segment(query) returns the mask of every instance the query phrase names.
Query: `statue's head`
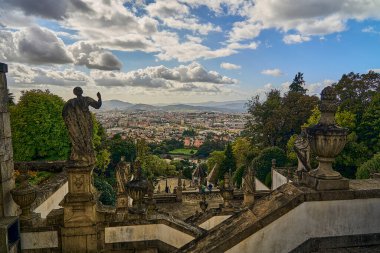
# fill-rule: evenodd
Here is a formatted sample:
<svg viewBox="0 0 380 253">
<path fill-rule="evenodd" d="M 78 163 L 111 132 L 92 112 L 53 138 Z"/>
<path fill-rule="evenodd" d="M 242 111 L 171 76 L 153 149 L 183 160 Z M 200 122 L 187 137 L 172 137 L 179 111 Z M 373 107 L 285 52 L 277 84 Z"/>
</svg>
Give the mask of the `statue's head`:
<svg viewBox="0 0 380 253">
<path fill-rule="evenodd" d="M 83 92 L 82 88 L 78 87 L 76 87 L 73 89 L 73 93 L 77 96 L 81 96 L 83 93 Z"/>
</svg>

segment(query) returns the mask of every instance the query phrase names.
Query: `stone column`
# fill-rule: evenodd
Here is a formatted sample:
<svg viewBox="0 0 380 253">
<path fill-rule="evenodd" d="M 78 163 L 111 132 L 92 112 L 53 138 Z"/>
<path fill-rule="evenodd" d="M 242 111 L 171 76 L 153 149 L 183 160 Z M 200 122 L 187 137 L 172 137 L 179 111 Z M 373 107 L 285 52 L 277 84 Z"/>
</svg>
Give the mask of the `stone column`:
<svg viewBox="0 0 380 253">
<path fill-rule="evenodd" d="M 93 252 L 97 252 L 97 241 L 96 218 L 96 200 L 94 194 L 94 188 L 92 184 L 92 177 L 93 165 L 85 167 L 67 167 L 69 190 L 61 204 L 64 208 L 64 226 L 61 231 L 62 237 L 62 252 L 87 252 L 85 253 Z"/>
<path fill-rule="evenodd" d="M 10 192 L 15 186 L 15 182 L 13 177 L 14 173 L 13 152 L 11 135 L 10 116 L 8 109 L 8 93 L 6 76 L 7 70 L 7 65 L 3 63 L 0 63 L 0 217 L 13 216 L 17 216 L 17 207 L 12 198 Z"/>
<path fill-rule="evenodd" d="M 176 201 L 178 202 L 182 202 L 182 180 L 181 182 L 182 176 L 182 171 L 183 170 L 179 171 L 178 180 L 176 194 Z"/>
</svg>

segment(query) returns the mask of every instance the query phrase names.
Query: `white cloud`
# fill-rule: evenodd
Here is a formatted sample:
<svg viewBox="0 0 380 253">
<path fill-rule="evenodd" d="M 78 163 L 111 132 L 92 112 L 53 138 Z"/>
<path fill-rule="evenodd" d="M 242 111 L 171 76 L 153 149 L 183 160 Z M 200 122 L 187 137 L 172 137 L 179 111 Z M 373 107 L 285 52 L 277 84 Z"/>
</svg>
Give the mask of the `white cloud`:
<svg viewBox="0 0 380 253">
<path fill-rule="evenodd" d="M 68 47 L 69 50 L 72 54 L 75 60 L 75 65 L 86 65 L 89 69 L 112 70 L 120 70 L 122 66 L 121 61 L 114 55 L 110 52 L 103 49 L 93 44 L 82 41 L 79 41 Z"/>
<path fill-rule="evenodd" d="M 331 85 L 337 81 L 327 79 L 320 82 L 310 84 L 306 84 L 305 87 L 307 89 L 307 93 L 310 95 L 317 95 L 319 96 L 322 90 L 326 87 Z"/>
<path fill-rule="evenodd" d="M 7 61 L 21 62 L 35 64 L 64 64 L 73 62 L 72 56 L 67 50 L 63 41 L 55 35 L 55 33 L 45 28 L 41 28 L 37 26 L 32 26 L 13 32 L 0 30 L 0 58 Z"/>
<path fill-rule="evenodd" d="M 323 0 L 312 0 L 308 1 L 300 0 L 273 0 L 269 1 L 265 0 L 257 0 L 252 4 L 246 5 L 246 11 L 241 14 L 247 16 L 244 21 L 235 22 L 232 30 L 229 35 L 231 41 L 238 41 L 248 39 L 252 39 L 258 36 L 263 29 L 269 29 L 273 28 L 283 32 L 295 31 L 307 38 L 314 35 L 321 36 L 334 33 L 341 32 L 347 29 L 346 25 L 348 20 L 356 20 L 360 21 L 366 19 L 380 19 L 380 1 L 352 0 L 339 1 Z M 303 42 L 307 40 L 297 40 Z"/>
<path fill-rule="evenodd" d="M 228 90 L 227 86 L 236 84 L 237 80 L 222 75 L 215 71 L 208 71 L 198 63 L 194 62 L 188 65 L 182 65 L 172 68 L 168 68 L 164 66 L 158 66 L 126 72 L 92 70 L 89 74 L 69 68 L 64 70 L 53 67 L 44 68 L 38 67 L 32 67 L 22 64 L 10 64 L 8 76 L 12 89 L 29 88 L 42 88 L 54 86 L 67 87 L 78 86 L 114 88 L 112 87 L 137 88 L 142 88 L 151 91 L 155 90 L 171 92 L 200 92 L 205 93 L 209 92 L 214 93 Z"/>
<path fill-rule="evenodd" d="M 240 65 L 236 65 L 231 63 L 224 62 L 223 61 L 220 65 L 221 68 L 231 70 L 240 69 L 241 67 Z"/>
<path fill-rule="evenodd" d="M 92 71 L 91 76 L 99 86 L 140 86 L 150 88 L 174 88 L 179 85 L 182 87 L 186 86 L 190 88 L 189 83 L 198 83 L 221 84 L 232 84 L 237 83 L 237 80 L 226 77 L 214 71 L 207 71 L 203 66 L 194 62 L 188 65 L 181 65 L 171 69 L 164 66 L 150 67 L 143 69 L 139 69 L 135 71 L 131 71 L 126 73 L 122 72 L 112 72 Z"/>
<path fill-rule="evenodd" d="M 289 44 L 293 44 L 300 43 L 308 41 L 309 41 L 312 39 L 308 36 L 306 36 L 298 34 L 288 34 L 290 35 L 285 35 L 283 39 L 284 43 Z"/>
<path fill-rule="evenodd" d="M 283 75 L 283 73 L 280 69 L 276 68 L 274 69 L 268 69 L 261 71 L 262 74 L 266 75 L 275 76 L 273 77 L 278 77 Z"/>
<path fill-rule="evenodd" d="M 210 23 L 201 23 L 196 17 L 192 15 L 188 6 L 180 3 L 176 1 L 156 1 L 156 2 L 149 4 L 146 9 L 150 17 L 154 17 L 160 19 L 167 26 L 171 28 L 183 30 L 190 30 L 205 35 L 212 31 L 221 32 L 221 28 Z"/>
<path fill-rule="evenodd" d="M 376 68 L 368 70 L 370 71 L 370 70 L 375 72 L 377 73 L 380 73 L 380 68 L 376 69 Z"/>
<path fill-rule="evenodd" d="M 181 43 L 179 42 L 179 38 L 176 33 L 168 32 L 163 31 L 152 36 L 153 40 L 160 46 L 160 52 L 156 56 L 159 60 L 163 60 L 167 61 L 169 60 L 176 59 L 181 62 L 186 62 L 195 60 L 200 59 L 208 59 L 222 57 L 231 55 L 237 53 L 237 51 L 227 47 L 213 50 L 208 47 L 203 45 L 198 42 L 191 39 Z"/>
<path fill-rule="evenodd" d="M 15 86 L 20 86 L 30 88 L 31 86 L 46 85 L 69 86 L 83 86 L 91 81 L 85 73 L 72 69 L 58 70 L 54 68 L 48 68 L 32 67 L 22 64 L 11 64 L 9 67 L 9 83 Z"/>
<path fill-rule="evenodd" d="M 368 33 L 379 34 L 380 34 L 380 31 L 377 31 L 374 27 L 370 26 L 367 27 L 366 26 L 363 30 L 362 28 L 362 32 Z"/>
</svg>

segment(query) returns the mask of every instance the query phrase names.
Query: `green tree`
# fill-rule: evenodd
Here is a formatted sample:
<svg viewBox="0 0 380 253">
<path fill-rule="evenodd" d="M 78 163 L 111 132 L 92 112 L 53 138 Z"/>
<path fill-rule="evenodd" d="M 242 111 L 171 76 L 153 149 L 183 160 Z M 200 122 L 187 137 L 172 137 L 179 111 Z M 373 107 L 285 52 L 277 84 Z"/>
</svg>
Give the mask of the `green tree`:
<svg viewBox="0 0 380 253">
<path fill-rule="evenodd" d="M 189 128 L 191 129 L 187 129 L 183 131 L 182 136 L 185 137 L 193 137 L 197 134 L 196 133 L 195 129 Z"/>
<path fill-rule="evenodd" d="M 286 124 L 283 125 L 282 131 L 286 141 L 294 134 L 301 132 L 301 127 L 308 119 L 312 115 L 312 111 L 317 105 L 319 99 L 315 96 L 311 96 L 307 95 L 297 92 L 289 92 L 282 98 L 282 105 L 281 109 L 283 117 L 285 117 Z M 286 143 L 279 143 L 280 148 L 285 148 Z"/>
<path fill-rule="evenodd" d="M 225 158 L 225 152 L 223 151 L 213 151 L 208 158 L 206 163 L 208 168 L 208 170 L 209 174 L 216 164 L 216 170 L 219 170 L 219 168 L 221 164 Z"/>
<path fill-rule="evenodd" d="M 374 71 L 370 71 L 366 74 L 360 74 L 351 72 L 342 76 L 338 83 L 333 85 L 337 93 L 340 100 L 340 106 L 341 110 L 353 112 L 356 116 L 357 124 L 361 122 L 361 118 L 364 112 L 367 107 L 371 102 L 372 98 L 375 94 L 380 92 L 380 73 L 375 73 Z"/>
<path fill-rule="evenodd" d="M 32 90 L 28 91 L 22 91 L 18 104 L 10 108 L 11 117 L 12 137 L 14 152 L 14 160 L 19 161 L 46 160 L 66 160 L 70 152 L 70 144 L 67 131 L 61 114 L 64 103 L 63 99 L 56 95 L 51 94 L 48 90 L 44 91 L 40 90 Z"/>
<path fill-rule="evenodd" d="M 116 201 L 116 194 L 114 189 L 113 188 L 107 181 L 104 177 L 94 176 L 94 185 L 96 189 L 100 192 L 99 200 L 102 204 L 106 205 L 110 205 L 114 206 Z"/>
<path fill-rule="evenodd" d="M 306 94 L 307 89 L 304 88 L 305 84 L 305 82 L 303 78 L 303 73 L 299 72 L 295 75 L 295 76 L 292 82 L 289 87 L 289 91 L 292 92 L 303 94 L 303 95 Z"/>
<path fill-rule="evenodd" d="M 270 146 L 274 146 L 283 141 L 284 136 L 282 130 L 285 124 L 285 119 L 281 111 L 282 104 L 281 99 L 281 95 L 279 90 L 271 90 L 267 95 L 266 99 L 263 103 L 258 95 L 253 98 L 248 103 L 248 112 L 250 115 L 247 122 L 246 127 L 246 131 L 251 138 L 253 143 L 259 146 L 263 147 Z"/>
<path fill-rule="evenodd" d="M 220 151 L 225 149 L 225 146 L 226 142 L 224 141 L 217 141 L 210 139 L 206 139 L 204 143 L 200 146 L 195 155 L 201 158 L 205 158 L 209 156 L 213 151 Z"/>
<path fill-rule="evenodd" d="M 315 107 L 318 101 L 318 98 L 314 96 L 310 96 L 297 92 L 289 92 L 282 98 L 280 92 L 276 90 L 269 92 L 265 101 L 261 102 L 259 97 L 257 96 L 249 102 L 249 107 L 248 111 L 250 114 L 246 127 L 246 132 L 248 136 L 252 138 L 253 143 L 258 146 L 263 147 L 277 146 L 284 149 L 289 139 L 292 135 L 301 131 L 301 127 L 312 114 L 312 111 Z"/>
<path fill-rule="evenodd" d="M 364 112 L 362 119 L 358 128 L 359 136 L 359 140 L 363 142 L 369 149 L 373 153 L 380 152 L 380 93 L 373 96 L 370 103 Z"/>
<path fill-rule="evenodd" d="M 379 173 L 380 171 L 380 153 L 378 153 L 374 155 L 373 158 L 362 164 L 358 169 L 356 174 L 356 178 L 359 179 L 366 179 L 370 178 L 371 174 L 374 173 Z"/>
<path fill-rule="evenodd" d="M 242 166 L 247 166 L 252 159 L 257 155 L 258 155 L 259 151 L 253 147 L 249 139 L 245 137 L 238 137 L 232 144 L 232 148 L 234 156 L 236 160 L 236 167 L 239 168 Z"/>
<path fill-rule="evenodd" d="M 125 156 L 126 161 L 130 162 L 134 160 L 136 157 L 136 147 L 132 139 L 125 139 L 127 140 L 122 139 L 121 135 L 117 134 L 112 137 L 108 142 L 109 150 L 111 154 L 111 159 L 112 167 L 116 166 L 116 165 L 120 160 L 122 156 Z"/>
<path fill-rule="evenodd" d="M 228 143 L 224 152 L 225 157 L 219 167 L 218 174 L 218 178 L 219 180 L 223 180 L 224 178 L 224 174 L 229 172 L 230 171 L 233 173 L 236 169 L 236 161 L 232 151 L 232 147 L 230 143 Z"/>
<path fill-rule="evenodd" d="M 256 171 L 257 178 L 262 182 L 269 181 L 265 179 L 269 173 L 270 174 L 272 163 L 272 159 L 276 159 L 276 166 L 280 167 L 285 165 L 287 160 L 285 152 L 280 148 L 278 147 L 271 147 L 263 149 L 259 156 L 254 159 L 253 158 L 252 164 L 254 167 Z"/>
</svg>

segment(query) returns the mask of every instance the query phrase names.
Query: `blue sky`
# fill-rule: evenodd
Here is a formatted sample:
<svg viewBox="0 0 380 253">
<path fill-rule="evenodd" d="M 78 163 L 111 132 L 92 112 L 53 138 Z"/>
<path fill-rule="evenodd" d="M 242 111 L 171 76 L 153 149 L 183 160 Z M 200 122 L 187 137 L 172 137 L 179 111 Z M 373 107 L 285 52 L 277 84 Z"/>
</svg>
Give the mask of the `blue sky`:
<svg viewBox="0 0 380 253">
<path fill-rule="evenodd" d="M 0 11 L 0 61 L 9 64 L 9 89 L 18 96 L 21 90 L 35 88 L 48 89 L 66 99 L 72 97 L 72 87 L 82 86 L 87 95 L 94 96 L 98 90 L 103 94 L 103 100 L 118 99 L 135 103 L 183 103 L 248 99 L 257 94 L 263 95 L 272 88 L 281 89 L 284 93 L 297 72 L 303 72 L 310 94 L 317 94 L 326 86 L 338 80 L 345 73 L 352 72 L 364 73 L 370 70 L 380 72 L 380 0 L 308 0 L 216 0 L 212 1 L 190 0 L 135 1 L 109 0 L 39 0 L 37 5 L 28 0 L 0 1 L 3 7 Z"/>
</svg>

